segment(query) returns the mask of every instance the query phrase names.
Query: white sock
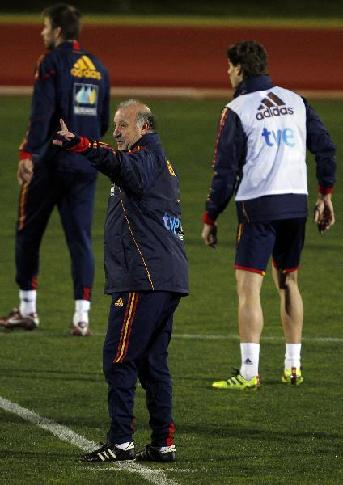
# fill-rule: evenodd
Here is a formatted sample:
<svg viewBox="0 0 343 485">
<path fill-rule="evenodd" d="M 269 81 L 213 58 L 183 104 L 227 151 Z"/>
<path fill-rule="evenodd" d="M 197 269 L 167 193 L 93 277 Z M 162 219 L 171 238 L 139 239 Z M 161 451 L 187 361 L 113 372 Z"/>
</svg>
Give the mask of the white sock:
<svg viewBox="0 0 343 485">
<path fill-rule="evenodd" d="M 116 448 L 121 449 L 130 449 L 134 447 L 134 443 L 132 442 L 124 442 L 126 443 L 119 444 L 115 444 Z"/>
<path fill-rule="evenodd" d="M 285 361 L 284 363 L 285 369 L 290 369 L 294 367 L 298 369 L 300 369 L 300 360 L 301 348 L 301 344 L 286 344 L 286 348 Z"/>
<path fill-rule="evenodd" d="M 247 381 L 258 375 L 259 359 L 260 348 L 260 344 L 252 343 L 240 343 L 241 355 L 241 363 L 240 373 Z"/>
<path fill-rule="evenodd" d="M 91 305 L 90 301 L 86 300 L 75 300 L 75 309 L 73 319 L 73 324 L 76 325 L 80 322 L 84 322 L 87 324 L 89 323 L 89 319 L 88 314 Z"/>
<path fill-rule="evenodd" d="M 166 453 L 172 451 L 176 451 L 176 448 L 174 444 L 173 445 L 165 446 L 160 447 L 159 450 L 162 453 Z"/>
<path fill-rule="evenodd" d="M 19 290 L 19 300 L 20 302 L 19 307 L 19 311 L 21 315 L 25 317 L 33 313 L 36 313 L 36 299 L 37 291 L 35 290 Z"/>
</svg>

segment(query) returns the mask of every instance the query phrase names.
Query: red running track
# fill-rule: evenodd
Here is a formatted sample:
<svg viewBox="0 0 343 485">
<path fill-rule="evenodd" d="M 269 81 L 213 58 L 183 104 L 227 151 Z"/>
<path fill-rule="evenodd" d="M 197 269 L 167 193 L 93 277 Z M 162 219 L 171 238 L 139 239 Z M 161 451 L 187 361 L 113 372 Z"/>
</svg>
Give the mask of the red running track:
<svg viewBox="0 0 343 485">
<path fill-rule="evenodd" d="M 269 53 L 270 65 L 270 73 L 275 83 L 297 90 L 343 90 L 343 64 L 342 59 L 343 37 L 343 29 L 336 28 L 328 29 L 253 27 L 234 27 L 140 26 L 94 25 L 88 24 L 83 27 L 81 38 L 81 45 L 99 56 L 109 69 L 112 86 L 138 86 L 212 88 L 227 88 L 227 75 L 226 48 L 231 44 L 243 39 L 254 39 L 264 44 Z M 0 54 L 1 58 L 0 85 L 19 86 L 32 84 L 35 61 L 43 51 L 40 35 L 41 27 L 37 25 L 19 24 L 0 24 Z"/>
</svg>

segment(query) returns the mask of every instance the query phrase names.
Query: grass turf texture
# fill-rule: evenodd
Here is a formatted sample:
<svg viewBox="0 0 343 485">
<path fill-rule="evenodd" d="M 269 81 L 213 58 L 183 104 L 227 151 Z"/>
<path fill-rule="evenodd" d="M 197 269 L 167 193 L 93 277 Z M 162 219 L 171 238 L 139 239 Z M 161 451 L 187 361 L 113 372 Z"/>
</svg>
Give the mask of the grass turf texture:
<svg viewBox="0 0 343 485">
<path fill-rule="evenodd" d="M 321 237 L 309 219 L 300 279 L 305 307 L 304 347 L 303 358 L 305 383 L 296 389 L 280 383 L 284 350 L 278 318 L 278 303 L 269 268 L 262 291 L 265 325 L 261 356 L 262 389 L 257 392 L 228 393 L 210 389 L 211 380 L 228 377 L 231 366 L 239 365 L 234 274 L 232 268 L 236 222 L 233 204 L 219 219 L 219 244 L 216 250 L 205 248 L 200 240 L 201 216 L 209 184 L 217 118 L 224 101 L 150 101 L 159 121 L 159 129 L 169 156 L 181 178 L 184 226 L 190 266 L 191 296 L 182 301 L 175 320 L 174 336 L 170 349 L 170 365 L 174 382 L 174 414 L 177 427 L 178 463 L 166 465 L 150 464 L 151 469 L 165 469 L 167 476 L 179 484 L 294 483 L 342 484 L 341 366 L 342 320 L 341 288 L 343 232 L 341 214 L 343 206 L 342 179 L 337 185 L 334 198 L 338 224 L 327 234 Z M 35 332 L 0 332 L 0 395 L 70 428 L 90 440 L 102 440 L 107 429 L 106 389 L 101 370 L 101 351 L 110 299 L 102 294 L 103 277 L 102 262 L 103 225 L 110 184 L 105 177 L 99 175 L 94 222 L 93 236 L 96 259 L 96 276 L 91 321 L 95 336 L 86 339 L 69 337 L 68 333 L 73 307 L 68 255 L 57 213 L 53 215 L 42 244 L 41 269 L 38 299 L 41 327 Z M 148 483 L 138 475 L 81 464 L 75 461 L 81 451 L 12 414 L 0 410 L 1 433 L 0 450 L 1 483 L 125 484 Z M 15 179 L 18 145 L 25 131 L 30 102 L 29 98 L 0 98 L 0 121 L 2 154 L 0 168 L 1 235 L 0 240 L 0 313 L 4 313 L 17 303 L 17 289 L 14 283 L 14 252 L 13 231 L 17 208 L 17 187 Z M 322 101 L 313 103 L 328 127 L 339 148 L 342 143 L 342 134 L 339 127 L 343 102 Z M 142 388 L 138 388 L 135 411 L 138 423 L 136 438 L 138 449 L 149 441 L 149 432 Z M 316 189 L 313 160 L 309 156 L 310 184 L 310 207 L 314 206 Z M 199 338 L 214 335 L 217 339 Z"/>
</svg>

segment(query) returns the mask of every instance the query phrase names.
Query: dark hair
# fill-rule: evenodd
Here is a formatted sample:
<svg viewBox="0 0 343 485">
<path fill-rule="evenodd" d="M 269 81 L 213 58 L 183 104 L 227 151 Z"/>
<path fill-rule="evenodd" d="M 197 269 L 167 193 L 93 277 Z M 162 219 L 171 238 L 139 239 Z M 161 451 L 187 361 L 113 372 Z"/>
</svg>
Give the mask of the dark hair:
<svg viewBox="0 0 343 485">
<path fill-rule="evenodd" d="M 80 27 L 80 19 L 81 15 L 79 11 L 73 6 L 68 4 L 63 3 L 59 3 L 51 6 L 44 9 L 42 13 L 43 17 L 48 17 L 50 20 L 53 28 L 60 27 L 62 36 L 64 40 L 73 40 L 78 39 L 79 35 Z"/>
<path fill-rule="evenodd" d="M 240 65 L 244 79 L 253 76 L 263 74 L 267 74 L 268 70 L 268 61 L 266 49 L 262 45 L 255 41 L 241 41 L 229 47 L 227 51 L 227 57 L 234 66 Z"/>
</svg>

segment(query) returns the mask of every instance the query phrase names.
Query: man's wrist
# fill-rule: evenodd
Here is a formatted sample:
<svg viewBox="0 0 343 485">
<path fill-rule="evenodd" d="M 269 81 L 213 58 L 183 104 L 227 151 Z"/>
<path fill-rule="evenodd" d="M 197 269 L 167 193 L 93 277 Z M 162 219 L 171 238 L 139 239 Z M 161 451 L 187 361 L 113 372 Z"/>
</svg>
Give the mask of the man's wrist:
<svg viewBox="0 0 343 485">
<path fill-rule="evenodd" d="M 19 150 L 19 160 L 24 160 L 28 159 L 32 160 L 32 153 L 31 153 L 23 150 Z"/>
<path fill-rule="evenodd" d="M 333 187 L 329 187 L 319 186 L 319 189 L 318 198 L 323 200 L 332 199 Z"/>
<path fill-rule="evenodd" d="M 74 153 L 82 153 L 88 150 L 92 146 L 92 142 L 86 137 L 77 137 L 77 143 L 72 146 L 69 148 L 66 150 Z"/>
</svg>

